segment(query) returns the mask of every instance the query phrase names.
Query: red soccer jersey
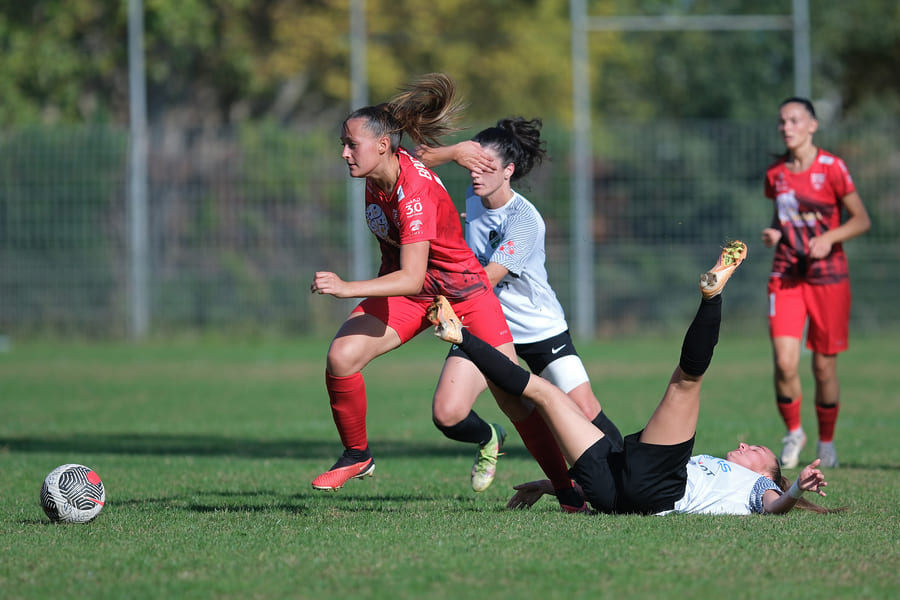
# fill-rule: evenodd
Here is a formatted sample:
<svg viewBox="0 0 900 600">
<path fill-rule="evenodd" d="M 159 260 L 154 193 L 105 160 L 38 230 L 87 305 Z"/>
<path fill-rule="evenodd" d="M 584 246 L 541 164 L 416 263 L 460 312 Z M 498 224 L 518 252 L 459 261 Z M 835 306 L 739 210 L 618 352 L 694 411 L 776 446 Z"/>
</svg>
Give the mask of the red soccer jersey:
<svg viewBox="0 0 900 600">
<path fill-rule="evenodd" d="M 820 149 L 811 167 L 802 173 L 793 173 L 786 167 L 784 159 L 780 159 L 767 169 L 765 183 L 765 196 L 775 201 L 782 237 L 775 250 L 773 263 L 772 276 L 802 280 L 815 284 L 833 283 L 848 279 L 848 265 L 842 244 L 836 243 L 827 257 L 817 260 L 809 259 L 809 240 L 841 225 L 843 197 L 855 191 L 855 187 L 848 169 L 840 158 Z"/>
<path fill-rule="evenodd" d="M 377 237 L 381 246 L 382 260 L 379 276 L 400 269 L 400 245 L 425 241 L 431 242 L 424 286 L 421 293 L 411 297 L 428 301 L 435 295 L 442 294 L 452 301 L 460 300 L 491 291 L 490 283 L 483 268 L 465 241 L 459 215 L 448 193 L 437 176 L 401 147 L 399 151 L 400 174 L 397 183 L 390 194 L 384 192 L 370 181 L 366 182 L 366 218 L 370 229 Z"/>
</svg>

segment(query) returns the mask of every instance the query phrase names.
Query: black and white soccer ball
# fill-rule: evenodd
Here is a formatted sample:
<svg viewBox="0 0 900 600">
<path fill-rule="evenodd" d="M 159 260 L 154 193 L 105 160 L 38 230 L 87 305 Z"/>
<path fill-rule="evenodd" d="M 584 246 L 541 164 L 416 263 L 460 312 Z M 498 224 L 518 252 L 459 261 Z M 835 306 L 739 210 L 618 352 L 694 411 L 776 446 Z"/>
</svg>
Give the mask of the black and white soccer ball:
<svg viewBox="0 0 900 600">
<path fill-rule="evenodd" d="M 78 464 L 64 464 L 52 470 L 45 478 L 41 488 L 40 496 L 42 508 L 51 521 L 59 523 L 87 523 L 99 514 L 105 503 L 105 488 L 100 478 L 95 471 L 88 467 Z"/>
</svg>

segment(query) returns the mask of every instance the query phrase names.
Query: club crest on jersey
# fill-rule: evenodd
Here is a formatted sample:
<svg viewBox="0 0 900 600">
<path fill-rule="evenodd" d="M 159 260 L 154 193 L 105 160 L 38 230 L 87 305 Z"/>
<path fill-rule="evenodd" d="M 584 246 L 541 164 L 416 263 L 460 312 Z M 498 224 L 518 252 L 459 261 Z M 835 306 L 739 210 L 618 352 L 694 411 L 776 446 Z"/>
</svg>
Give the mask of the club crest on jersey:
<svg viewBox="0 0 900 600">
<path fill-rule="evenodd" d="M 381 207 L 375 204 L 369 204 L 366 209 L 366 218 L 369 229 L 380 239 L 388 239 L 388 220 Z"/>
<path fill-rule="evenodd" d="M 489 244 L 492 250 L 496 250 L 500 243 L 500 237 L 498 232 L 494 230 L 491 230 L 488 237 Z"/>
<path fill-rule="evenodd" d="M 510 256 L 515 254 L 515 246 L 513 240 L 509 240 L 499 246 L 499 251 Z"/>
<path fill-rule="evenodd" d="M 823 173 L 812 173 L 810 176 L 810 180 L 811 184 L 815 190 L 821 190 L 825 183 L 826 179 L 826 175 Z"/>
</svg>

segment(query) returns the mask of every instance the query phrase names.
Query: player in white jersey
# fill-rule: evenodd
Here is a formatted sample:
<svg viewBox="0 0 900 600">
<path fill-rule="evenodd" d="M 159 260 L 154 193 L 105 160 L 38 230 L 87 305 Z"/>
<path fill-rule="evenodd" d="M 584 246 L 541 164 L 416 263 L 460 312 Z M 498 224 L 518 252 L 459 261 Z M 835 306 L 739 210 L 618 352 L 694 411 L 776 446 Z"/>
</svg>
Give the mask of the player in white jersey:
<svg viewBox="0 0 900 600">
<path fill-rule="evenodd" d="M 788 486 L 774 453 L 767 447 L 741 443 L 722 458 L 692 454 L 700 405 L 700 386 L 718 340 L 722 306 L 721 292 L 730 277 L 746 256 L 746 244 L 735 240 L 724 248 L 714 268 L 700 276 L 701 303 L 683 341 L 679 363 L 670 379 L 664 395 L 644 429 L 626 437 L 622 448 L 616 448 L 605 434 L 584 416 L 569 396 L 548 381 L 525 371 L 463 327 L 444 298 L 437 297 L 428 312 L 437 336 L 460 346 L 481 371 L 509 394 L 523 396 L 534 403 L 556 435 L 570 465 L 572 475 L 595 510 L 605 513 L 665 514 L 673 512 L 715 514 L 783 514 L 795 507 L 821 512 L 831 511 L 800 498 L 805 491 L 825 496 L 826 483 L 818 459 L 803 469 L 793 484 Z M 506 506 L 513 508 L 528 508 L 544 494 L 553 494 L 552 484 L 545 480 L 515 486 L 517 492 Z"/>
<path fill-rule="evenodd" d="M 545 144 L 540 136 L 541 120 L 516 117 L 499 120 L 496 126 L 480 131 L 472 140 L 440 148 L 418 146 L 415 152 L 428 167 L 435 166 L 452 160 L 470 170 L 472 184 L 467 193 L 465 217 L 466 240 L 483 266 L 499 300 L 514 339 L 516 352 L 533 372 L 550 381 L 571 396 L 586 417 L 611 436 L 619 434 L 607 418 L 593 392 L 588 375 L 571 339 L 563 308 L 549 282 L 545 264 L 545 223 L 538 209 L 511 186 L 529 174 L 546 156 Z M 546 445 L 525 443 L 551 480 L 563 507 L 584 505 L 572 491 L 571 481 L 564 469 L 556 469 L 557 477 L 552 476 L 554 459 L 563 460 Z M 528 422 L 514 422 L 524 440 L 540 440 L 535 434 L 527 431 Z M 449 355 L 465 357 L 465 353 L 454 347 Z"/>
</svg>

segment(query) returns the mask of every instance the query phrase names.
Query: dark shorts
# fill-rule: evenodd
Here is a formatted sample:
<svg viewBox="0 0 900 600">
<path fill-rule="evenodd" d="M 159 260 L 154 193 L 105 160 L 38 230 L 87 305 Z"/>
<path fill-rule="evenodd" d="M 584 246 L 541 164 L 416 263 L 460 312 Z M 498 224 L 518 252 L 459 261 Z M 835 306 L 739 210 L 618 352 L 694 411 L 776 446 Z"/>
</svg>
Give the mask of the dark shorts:
<svg viewBox="0 0 900 600">
<path fill-rule="evenodd" d="M 542 373 L 549 364 L 565 356 L 578 355 L 568 330 L 557 335 L 538 342 L 523 344 L 515 344 L 516 354 L 525 361 L 531 371 L 538 374 Z"/>
<path fill-rule="evenodd" d="M 527 365 L 532 373 L 539 374 L 551 363 L 565 356 L 578 355 L 568 330 L 557 335 L 538 342 L 523 344 L 515 344 L 516 353 Z M 468 359 L 464 351 L 453 345 L 447 356 L 457 356 Z"/>
<path fill-rule="evenodd" d="M 694 438 L 677 445 L 658 445 L 641 443 L 639 439 L 641 431 L 625 437 L 623 450 L 617 452 L 612 450 L 610 442 L 605 437 L 586 450 L 570 469 L 570 476 L 583 488 L 586 498 L 596 510 L 606 513 L 626 513 L 651 514 L 672 509 L 677 501 L 684 496 L 687 480 L 686 466 L 692 454 Z"/>
</svg>

